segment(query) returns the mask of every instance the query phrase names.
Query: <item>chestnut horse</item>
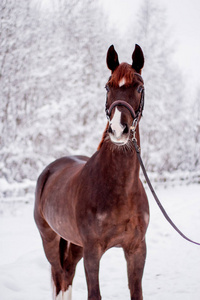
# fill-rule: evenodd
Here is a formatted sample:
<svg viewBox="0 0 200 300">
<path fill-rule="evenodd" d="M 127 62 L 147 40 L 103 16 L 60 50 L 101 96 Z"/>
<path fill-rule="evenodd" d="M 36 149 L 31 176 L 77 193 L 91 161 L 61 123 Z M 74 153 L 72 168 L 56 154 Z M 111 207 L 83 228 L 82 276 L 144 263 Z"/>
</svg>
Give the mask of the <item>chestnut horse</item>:
<svg viewBox="0 0 200 300">
<path fill-rule="evenodd" d="M 131 299 L 143 300 L 142 291 L 142 278 L 146 255 L 145 235 L 149 220 L 149 210 L 147 196 L 138 175 L 140 167 L 133 144 L 133 137 L 137 138 L 138 145 L 140 145 L 139 128 L 138 123 L 140 119 L 143 106 L 141 106 L 143 86 L 141 73 L 144 63 L 144 57 L 141 48 L 136 44 L 132 57 L 132 64 L 123 63 L 119 64 L 118 56 L 113 46 L 109 48 L 107 55 L 107 66 L 111 71 L 111 75 L 106 85 L 107 93 L 107 100 L 106 104 L 109 120 L 98 149 L 91 158 L 83 156 L 71 156 L 58 159 L 45 168 L 38 178 L 34 213 L 35 221 L 40 232 L 46 256 L 51 265 L 52 278 L 55 288 L 56 299 L 71 299 L 71 289 L 77 263 L 83 257 L 88 290 L 88 300 L 101 300 L 99 284 L 99 266 L 102 255 L 112 247 L 122 247 L 124 252 L 127 265 L 128 279 Z M 135 127 L 133 132 L 133 123 Z"/>
</svg>

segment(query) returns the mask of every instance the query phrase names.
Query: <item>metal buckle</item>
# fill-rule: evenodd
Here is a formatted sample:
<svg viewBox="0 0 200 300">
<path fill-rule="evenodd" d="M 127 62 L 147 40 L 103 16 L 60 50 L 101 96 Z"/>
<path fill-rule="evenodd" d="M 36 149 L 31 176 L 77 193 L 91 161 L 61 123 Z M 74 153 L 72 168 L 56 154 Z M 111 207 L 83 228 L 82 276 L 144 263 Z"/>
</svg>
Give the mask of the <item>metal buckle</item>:
<svg viewBox="0 0 200 300">
<path fill-rule="evenodd" d="M 134 132 L 136 131 L 137 124 L 138 122 L 138 118 L 136 117 L 133 121 L 133 122 L 130 128 L 131 131 Z"/>
<path fill-rule="evenodd" d="M 137 140 L 135 134 L 136 136 L 136 129 L 138 121 L 138 118 L 135 118 L 133 121 L 131 128 L 130 126 L 130 130 L 131 130 L 133 135 L 132 140 L 133 142 L 134 140 L 137 144 Z"/>
</svg>

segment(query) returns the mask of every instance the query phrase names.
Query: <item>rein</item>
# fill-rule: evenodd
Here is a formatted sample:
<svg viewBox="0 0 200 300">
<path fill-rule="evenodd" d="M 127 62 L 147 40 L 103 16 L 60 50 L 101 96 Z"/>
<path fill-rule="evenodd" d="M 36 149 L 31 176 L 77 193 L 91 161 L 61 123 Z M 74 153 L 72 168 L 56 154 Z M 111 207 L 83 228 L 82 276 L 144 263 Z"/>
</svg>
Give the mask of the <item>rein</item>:
<svg viewBox="0 0 200 300">
<path fill-rule="evenodd" d="M 200 245 L 200 243 L 198 243 L 190 239 L 181 232 L 168 215 L 165 210 L 156 194 L 154 189 L 147 174 L 146 170 L 143 163 L 142 159 L 140 155 L 140 149 L 138 145 L 137 146 L 137 141 L 135 137 L 135 131 L 133 134 L 133 139 L 132 139 L 137 155 L 138 160 L 142 169 L 144 176 L 149 187 L 156 202 L 164 216 L 169 223 L 175 230 L 177 232 L 186 240 L 194 244 L 199 245 Z"/>
<path fill-rule="evenodd" d="M 133 136 L 132 140 L 136 151 L 137 157 L 143 172 L 145 178 L 148 185 L 157 204 L 163 214 L 165 218 L 169 223 L 175 230 L 181 236 L 186 240 L 194 244 L 199 245 L 200 245 L 200 243 L 198 243 L 190 239 L 181 232 L 168 215 L 161 203 L 152 185 L 148 176 L 144 165 L 140 154 L 140 148 L 137 144 L 137 140 L 135 136 L 136 130 L 137 125 L 141 116 L 142 116 L 142 112 L 144 107 L 144 87 L 140 85 L 139 89 L 140 88 L 139 92 L 141 93 L 141 97 L 140 104 L 139 108 L 137 112 L 135 112 L 131 105 L 126 102 L 122 100 L 117 100 L 113 102 L 109 108 L 107 108 L 107 99 L 106 102 L 106 115 L 110 123 L 110 119 L 111 113 L 114 107 L 119 106 L 123 106 L 127 108 L 131 114 L 133 121 L 132 125 L 130 128 L 133 135 Z M 140 74 L 136 73 L 134 74 L 138 76 L 139 76 L 142 82 L 143 82 L 143 80 Z"/>
</svg>

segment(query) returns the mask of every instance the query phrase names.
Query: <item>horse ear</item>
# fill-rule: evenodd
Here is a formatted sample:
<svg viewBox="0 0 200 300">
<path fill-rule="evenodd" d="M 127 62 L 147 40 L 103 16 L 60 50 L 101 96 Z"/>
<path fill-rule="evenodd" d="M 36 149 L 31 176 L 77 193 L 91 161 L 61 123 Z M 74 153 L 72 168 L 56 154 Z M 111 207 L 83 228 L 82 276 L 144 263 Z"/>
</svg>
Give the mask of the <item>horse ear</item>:
<svg viewBox="0 0 200 300">
<path fill-rule="evenodd" d="M 107 54 L 107 58 L 106 60 L 108 68 L 113 72 L 114 72 L 114 71 L 119 65 L 118 55 L 116 51 L 115 50 L 113 45 L 111 45 L 108 50 Z"/>
<path fill-rule="evenodd" d="M 144 64 L 144 57 L 143 52 L 140 46 L 136 44 L 135 47 L 134 51 L 132 55 L 132 67 L 134 68 L 136 72 L 141 73 L 141 69 L 143 68 Z"/>
</svg>

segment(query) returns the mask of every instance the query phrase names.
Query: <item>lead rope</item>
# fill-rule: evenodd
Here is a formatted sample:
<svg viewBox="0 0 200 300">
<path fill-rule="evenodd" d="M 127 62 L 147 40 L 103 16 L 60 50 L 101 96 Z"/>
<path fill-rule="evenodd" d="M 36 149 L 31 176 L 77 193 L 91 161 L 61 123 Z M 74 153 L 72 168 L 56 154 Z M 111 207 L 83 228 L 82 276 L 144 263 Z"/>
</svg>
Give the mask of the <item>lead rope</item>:
<svg viewBox="0 0 200 300">
<path fill-rule="evenodd" d="M 177 227 L 173 222 L 166 212 L 164 208 L 158 198 L 152 185 L 148 176 L 142 160 L 140 153 L 140 149 L 138 145 L 137 146 L 137 141 L 135 135 L 135 129 L 134 127 L 133 134 L 133 139 L 132 139 L 137 155 L 137 157 L 139 161 L 141 167 L 145 178 L 148 185 L 152 193 L 155 200 L 161 211 L 166 219 L 170 224 L 183 238 L 192 243 L 198 245 L 200 245 L 200 243 L 198 243 L 190 239 L 183 234 Z"/>
</svg>

